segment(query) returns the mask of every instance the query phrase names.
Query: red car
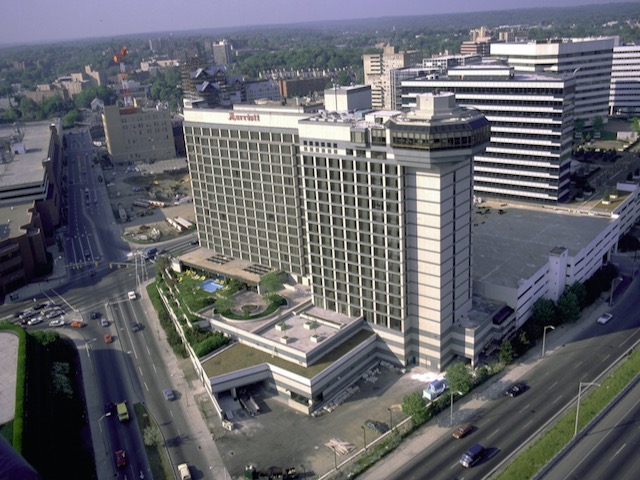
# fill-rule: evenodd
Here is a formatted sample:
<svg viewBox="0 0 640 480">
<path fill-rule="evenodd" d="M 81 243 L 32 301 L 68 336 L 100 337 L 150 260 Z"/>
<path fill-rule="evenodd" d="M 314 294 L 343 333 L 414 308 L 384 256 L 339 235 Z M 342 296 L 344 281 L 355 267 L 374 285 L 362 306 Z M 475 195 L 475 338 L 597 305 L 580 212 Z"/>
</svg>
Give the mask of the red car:
<svg viewBox="0 0 640 480">
<path fill-rule="evenodd" d="M 120 450 L 115 452 L 116 458 L 116 464 L 118 468 L 120 468 L 126 466 L 126 458 L 124 450 Z"/>
</svg>

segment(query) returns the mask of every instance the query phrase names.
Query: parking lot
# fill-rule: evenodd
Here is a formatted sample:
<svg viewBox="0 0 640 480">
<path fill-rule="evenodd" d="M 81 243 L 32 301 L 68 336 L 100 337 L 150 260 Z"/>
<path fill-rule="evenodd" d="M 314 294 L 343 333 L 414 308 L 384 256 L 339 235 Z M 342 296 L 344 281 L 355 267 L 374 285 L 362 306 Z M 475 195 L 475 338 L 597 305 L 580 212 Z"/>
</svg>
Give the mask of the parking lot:
<svg viewBox="0 0 640 480">
<path fill-rule="evenodd" d="M 402 421 L 407 417 L 401 411 L 402 400 L 407 394 L 423 389 L 430 374 L 419 368 L 403 374 L 399 369 L 378 366 L 374 371 L 370 371 L 366 379 L 362 378 L 350 389 L 355 392 L 330 412 L 324 411 L 317 417 L 304 415 L 259 392 L 253 394 L 261 409 L 260 415 L 252 416 L 247 412 L 235 412 L 233 420 L 235 430 L 229 431 L 222 428 L 221 422 L 212 415 L 207 415 L 217 447 L 232 478 L 241 478 L 247 465 L 254 465 L 259 471 L 274 466 L 285 468 L 295 467 L 298 472 L 305 472 L 308 479 L 320 476 L 334 468 L 335 463 L 341 463 L 363 448 L 365 439 L 368 445 L 380 436 L 376 429 L 383 430 Z M 327 445 L 332 439 L 352 451 L 345 455 L 335 454 Z"/>
</svg>

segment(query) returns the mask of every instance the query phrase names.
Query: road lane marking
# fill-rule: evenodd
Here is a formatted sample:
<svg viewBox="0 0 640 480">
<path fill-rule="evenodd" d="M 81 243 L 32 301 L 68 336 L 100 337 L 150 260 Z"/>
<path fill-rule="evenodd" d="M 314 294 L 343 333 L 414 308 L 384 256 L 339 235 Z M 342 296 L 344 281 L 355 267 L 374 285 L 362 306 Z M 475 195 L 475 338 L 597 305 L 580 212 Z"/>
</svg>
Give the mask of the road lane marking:
<svg viewBox="0 0 640 480">
<path fill-rule="evenodd" d="M 500 429 L 497 429 L 485 438 L 488 438 L 486 439 L 490 438 L 497 433 Z"/>
<path fill-rule="evenodd" d="M 580 361 L 575 364 L 574 365 L 574 369 L 579 367 L 582 363 L 582 361 Z"/>
<path fill-rule="evenodd" d="M 149 392 L 150 391 L 146 383 L 147 382 L 143 382 L 146 390 Z"/>
<path fill-rule="evenodd" d="M 530 420 L 529 422 L 522 427 L 522 430 L 527 429 L 525 428 L 533 422 L 533 421 L 534 420 Z"/>
<path fill-rule="evenodd" d="M 143 375 L 143 373 L 141 369 L 141 366 L 138 367 L 140 374 L 141 378 Z"/>
<path fill-rule="evenodd" d="M 157 373 L 157 370 L 155 364 L 152 364 L 152 366 L 155 372 Z"/>
<path fill-rule="evenodd" d="M 554 404 L 561 400 L 561 398 L 563 397 L 559 396 L 551 403 Z"/>
<path fill-rule="evenodd" d="M 550 390 L 554 388 L 558 383 L 557 381 L 555 382 L 551 385 L 551 386 L 546 389 L 549 390 Z"/>
<path fill-rule="evenodd" d="M 626 447 L 626 443 L 625 443 L 617 450 L 611 458 L 610 461 L 612 461 L 618 454 L 619 453 Z"/>
</svg>

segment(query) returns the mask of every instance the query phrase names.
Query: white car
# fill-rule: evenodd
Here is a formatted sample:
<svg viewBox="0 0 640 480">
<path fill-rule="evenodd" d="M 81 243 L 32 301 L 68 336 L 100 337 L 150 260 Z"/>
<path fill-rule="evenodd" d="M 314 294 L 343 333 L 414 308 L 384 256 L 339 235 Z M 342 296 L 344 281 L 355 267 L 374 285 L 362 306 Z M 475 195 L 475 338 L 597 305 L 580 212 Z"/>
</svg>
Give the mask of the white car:
<svg viewBox="0 0 640 480">
<path fill-rule="evenodd" d="M 65 325 L 65 324 L 64 320 L 60 319 L 54 319 L 56 320 L 52 320 L 49 324 L 49 327 L 61 327 Z"/>
<path fill-rule="evenodd" d="M 29 325 L 35 325 L 40 323 L 43 322 L 43 318 L 39 316 L 38 317 L 32 318 L 26 323 Z"/>
<path fill-rule="evenodd" d="M 612 319 L 613 315 L 610 313 L 604 313 L 604 314 L 600 316 L 597 320 L 597 323 L 600 324 L 604 325 L 605 324 Z"/>
<path fill-rule="evenodd" d="M 55 318 L 64 314 L 63 310 L 59 309 L 55 309 L 57 310 L 53 310 L 46 313 L 46 318 L 50 319 Z"/>
</svg>

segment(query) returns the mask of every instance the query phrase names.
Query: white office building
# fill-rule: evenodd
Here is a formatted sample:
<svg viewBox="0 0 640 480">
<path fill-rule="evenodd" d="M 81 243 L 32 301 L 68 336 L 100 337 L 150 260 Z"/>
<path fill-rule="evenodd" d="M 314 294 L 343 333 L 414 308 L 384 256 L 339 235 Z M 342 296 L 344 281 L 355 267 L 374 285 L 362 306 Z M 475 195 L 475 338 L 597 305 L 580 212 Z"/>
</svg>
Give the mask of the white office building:
<svg viewBox="0 0 640 480">
<path fill-rule="evenodd" d="M 409 113 L 373 111 L 364 115 L 324 111 L 315 115 L 296 107 L 234 106 L 234 111 L 185 109 L 185 137 L 200 244 L 211 251 L 208 264 L 211 269 L 239 258 L 251 263 L 250 271 L 261 275 L 273 270 L 289 272 L 299 283 L 310 285 L 314 306 L 351 318 L 361 318 L 379 336 L 386 360 L 404 364 L 420 364 L 437 371 L 465 348 L 454 344 L 451 333 L 455 321 L 464 318 L 471 306 L 471 261 L 472 157 L 484 148 L 489 138 L 489 123 L 481 113 L 458 108 L 452 95 L 418 97 L 415 108 Z"/>
<path fill-rule="evenodd" d="M 594 118 L 601 118 L 606 122 L 609 109 L 609 95 L 614 47 L 618 44 L 618 37 L 601 37 L 597 38 L 563 39 L 509 43 L 491 43 L 491 56 L 505 58 L 516 71 L 535 73 L 550 73 L 575 74 L 576 80 L 575 118 L 584 120 L 585 124 L 590 125 Z"/>
<path fill-rule="evenodd" d="M 628 115 L 633 116 L 640 112 L 640 45 L 625 45 L 614 47 L 613 54 L 613 61 L 609 102 L 610 115 Z"/>
<path fill-rule="evenodd" d="M 573 126 L 574 101 L 576 82 L 572 75 L 515 72 L 513 67 L 497 65 L 474 65 L 450 69 L 447 74 L 436 76 L 431 75 L 402 82 L 403 107 L 413 107 L 418 95 L 435 92 L 452 92 L 461 106 L 481 110 L 491 124 L 491 141 L 486 150 L 474 157 L 474 192 L 477 197 L 488 197 L 538 203 L 560 203 L 569 200 L 570 168 Z"/>
</svg>

